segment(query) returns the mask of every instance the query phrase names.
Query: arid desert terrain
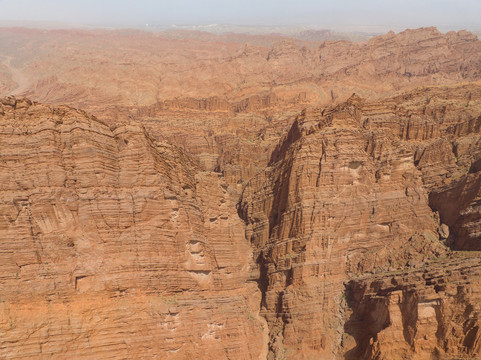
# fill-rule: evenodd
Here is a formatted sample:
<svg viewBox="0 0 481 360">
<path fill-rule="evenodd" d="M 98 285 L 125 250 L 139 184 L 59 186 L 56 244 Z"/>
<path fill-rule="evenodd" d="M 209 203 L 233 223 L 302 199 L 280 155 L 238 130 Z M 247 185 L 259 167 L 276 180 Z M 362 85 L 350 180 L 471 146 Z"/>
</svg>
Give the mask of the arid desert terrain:
<svg viewBox="0 0 481 360">
<path fill-rule="evenodd" d="M 47 30 L 13 27 L 0 29 L 0 359 L 246 359 L 444 360 L 481 359 L 481 40 L 466 30 L 443 33 L 433 26 L 359 39 L 328 32 L 306 32 L 297 37 L 279 34 L 219 34 L 183 30 L 151 32 L 136 30 Z"/>
</svg>

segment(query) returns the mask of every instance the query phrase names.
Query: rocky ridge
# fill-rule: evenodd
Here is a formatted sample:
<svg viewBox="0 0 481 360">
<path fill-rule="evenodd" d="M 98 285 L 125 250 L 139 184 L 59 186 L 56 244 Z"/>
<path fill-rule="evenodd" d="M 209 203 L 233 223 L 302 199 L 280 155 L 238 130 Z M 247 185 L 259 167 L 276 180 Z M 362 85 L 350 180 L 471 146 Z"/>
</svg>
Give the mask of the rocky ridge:
<svg viewBox="0 0 481 360">
<path fill-rule="evenodd" d="M 267 166 L 273 147 L 289 128 L 296 114 L 306 107 L 331 105 L 344 101 L 354 92 L 367 99 L 378 99 L 421 86 L 476 81 L 480 79 L 481 43 L 475 36 L 465 31 L 442 33 L 435 28 L 423 28 L 378 36 L 362 43 L 353 43 L 345 40 L 316 42 L 268 35 L 237 38 L 236 34 L 199 36 L 182 31 L 177 37 L 169 33 L 149 33 L 138 31 L 106 31 L 3 29 L 0 35 L 0 91 L 25 95 L 34 100 L 49 103 L 61 103 L 85 110 L 111 125 L 133 121 L 145 126 L 154 137 L 177 143 L 194 156 L 198 166 L 207 171 L 215 170 L 223 174 L 230 184 L 243 183 Z"/>
<path fill-rule="evenodd" d="M 259 270 L 259 286 L 263 290 L 262 311 L 269 325 L 271 358 L 332 358 L 345 350 L 351 351 L 349 341 L 344 339 L 345 281 L 358 274 L 387 272 L 408 267 L 424 266 L 428 260 L 446 256 L 448 250 L 439 234 L 446 226 L 439 222 L 439 215 L 430 208 L 429 194 L 447 184 L 455 184 L 467 175 L 466 165 L 479 159 L 478 147 L 481 110 L 479 100 L 466 104 L 469 98 L 480 98 L 479 85 L 445 88 L 431 88 L 379 102 L 367 103 L 355 95 L 345 103 L 326 109 L 314 109 L 302 112 L 273 155 L 270 167 L 248 182 L 243 192 L 239 212 L 247 224 L 247 235 L 252 243 Z M 471 236 L 477 236 L 476 228 L 471 227 Z M 424 350 L 430 354 L 436 350 L 432 347 Z M 448 348 L 456 354 L 461 348 Z M 466 281 L 465 287 L 470 288 L 472 282 Z M 375 319 L 378 313 L 367 314 Z M 454 237 L 458 231 L 453 227 Z"/>
<path fill-rule="evenodd" d="M 353 43 L 345 40 L 316 42 L 307 42 L 289 38 L 278 39 L 275 35 L 271 44 L 259 45 L 250 40 L 240 45 L 234 34 L 210 39 L 172 39 L 162 33 L 63 30 L 41 31 L 29 29 L 3 29 L 0 38 L 2 75 L 7 81 L 1 85 L 5 92 L 14 91 L 22 81 L 22 91 L 34 100 L 51 103 L 62 103 L 84 109 L 98 116 L 114 117 L 113 107 L 150 106 L 158 102 L 182 102 L 187 98 L 204 99 L 216 97 L 232 103 L 240 102 L 249 97 L 275 93 L 278 99 L 286 102 L 303 95 L 307 101 L 324 105 L 344 99 L 354 92 L 366 97 L 390 95 L 394 92 L 424 85 L 434 85 L 479 80 L 481 76 L 479 72 L 481 42 L 472 34 L 465 31 L 442 33 L 435 28 L 423 28 L 374 37 L 363 43 Z"/>
<path fill-rule="evenodd" d="M 211 357 L 257 358 L 263 349 L 263 321 L 259 318 L 256 298 L 261 296 L 255 286 L 246 286 L 250 249 L 243 235 L 243 224 L 237 216 L 230 191 L 226 183 L 216 174 L 199 172 L 180 149 L 164 143 L 157 143 L 138 125 L 125 125 L 113 129 L 86 113 L 66 107 L 54 107 L 37 104 L 25 99 L 4 98 L 0 104 L 1 165 L 0 282 L 1 332 L 0 357 L 10 359 L 49 358 L 56 355 L 65 358 L 188 358 L 195 355 L 199 346 Z"/>
</svg>

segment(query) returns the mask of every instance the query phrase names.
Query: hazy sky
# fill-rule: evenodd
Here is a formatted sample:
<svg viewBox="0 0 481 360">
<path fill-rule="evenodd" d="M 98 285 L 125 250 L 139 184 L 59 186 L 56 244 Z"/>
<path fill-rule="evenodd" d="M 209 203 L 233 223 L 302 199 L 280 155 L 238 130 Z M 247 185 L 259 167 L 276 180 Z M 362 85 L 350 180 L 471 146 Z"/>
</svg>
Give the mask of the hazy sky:
<svg viewBox="0 0 481 360">
<path fill-rule="evenodd" d="M 367 25 L 409 27 L 428 26 L 433 25 L 452 29 L 462 28 L 481 29 L 481 0 L 303 0 L 160 0 L 18 0 L 0 0 L 0 20 L 18 21 L 46 21 L 65 22 L 89 25 L 118 25 L 133 26 L 147 23 L 160 25 L 181 24 L 208 24 L 213 23 L 255 25 L 275 25 L 358 26 Z"/>
</svg>

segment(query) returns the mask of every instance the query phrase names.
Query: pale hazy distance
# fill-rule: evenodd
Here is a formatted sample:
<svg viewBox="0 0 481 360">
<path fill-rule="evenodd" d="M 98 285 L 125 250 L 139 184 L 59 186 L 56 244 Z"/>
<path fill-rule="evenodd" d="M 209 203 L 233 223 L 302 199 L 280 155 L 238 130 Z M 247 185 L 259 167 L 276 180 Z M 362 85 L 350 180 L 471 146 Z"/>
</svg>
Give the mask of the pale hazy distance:
<svg viewBox="0 0 481 360">
<path fill-rule="evenodd" d="M 119 0 L 84 0 L 80 1 L 66 0 L 0 0 L 0 21 L 30 21 L 71 23 L 82 25 L 129 26 L 187 24 L 207 24 L 280 25 L 353 26 L 408 27 L 435 26 L 447 29 L 467 28 L 477 30 L 481 29 L 481 0 L 367 0 L 363 1 L 355 0 L 322 1 L 316 0 L 238 0 L 234 1 L 218 0 L 182 0 L 170 1 L 139 0 L 135 1 Z"/>
</svg>

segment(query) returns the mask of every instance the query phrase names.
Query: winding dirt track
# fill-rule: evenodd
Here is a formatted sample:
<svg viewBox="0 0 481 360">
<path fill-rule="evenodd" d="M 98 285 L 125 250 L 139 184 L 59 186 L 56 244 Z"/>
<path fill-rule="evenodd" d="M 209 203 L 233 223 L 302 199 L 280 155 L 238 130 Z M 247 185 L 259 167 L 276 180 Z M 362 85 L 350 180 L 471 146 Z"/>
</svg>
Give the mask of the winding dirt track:
<svg viewBox="0 0 481 360">
<path fill-rule="evenodd" d="M 25 93 L 28 89 L 29 82 L 22 70 L 11 65 L 11 60 L 12 62 L 13 57 L 7 55 L 5 60 L 1 63 L 6 66 L 11 75 L 12 80 L 18 85 L 14 88 L 9 90 L 9 93 L 13 95 L 20 95 Z"/>
</svg>

